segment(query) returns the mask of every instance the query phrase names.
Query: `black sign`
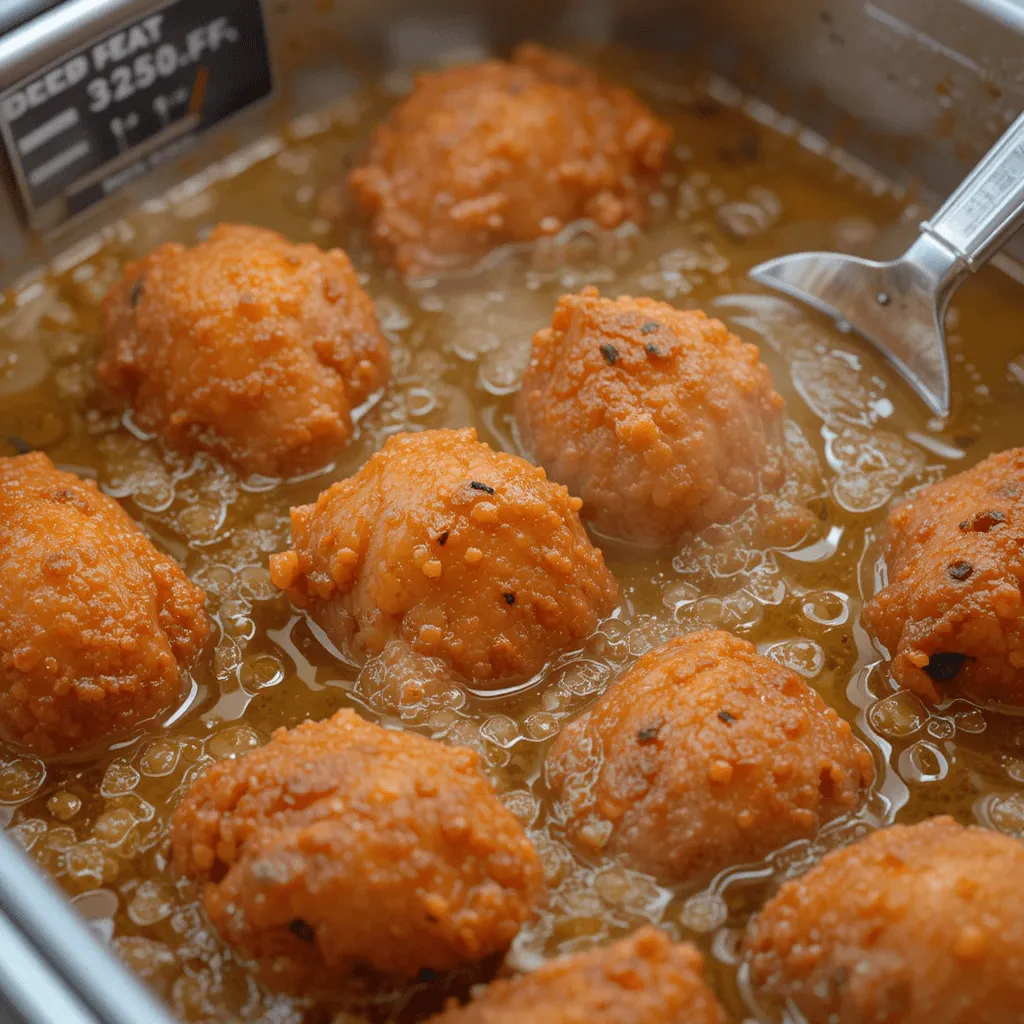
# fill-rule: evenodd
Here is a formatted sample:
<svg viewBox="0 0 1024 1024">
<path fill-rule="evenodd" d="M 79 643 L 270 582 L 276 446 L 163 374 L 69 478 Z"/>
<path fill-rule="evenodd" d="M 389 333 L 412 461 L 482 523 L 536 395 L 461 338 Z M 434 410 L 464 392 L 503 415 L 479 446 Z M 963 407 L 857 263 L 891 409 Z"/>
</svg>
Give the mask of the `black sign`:
<svg viewBox="0 0 1024 1024">
<path fill-rule="evenodd" d="M 224 118 L 269 95 L 273 86 L 261 0 L 179 0 L 159 7 L 83 47 L 0 94 L 0 126 L 11 164 L 31 220 L 52 223 L 78 212 L 185 149 L 193 137 Z M 49 204 L 49 217 L 39 214 Z"/>
</svg>

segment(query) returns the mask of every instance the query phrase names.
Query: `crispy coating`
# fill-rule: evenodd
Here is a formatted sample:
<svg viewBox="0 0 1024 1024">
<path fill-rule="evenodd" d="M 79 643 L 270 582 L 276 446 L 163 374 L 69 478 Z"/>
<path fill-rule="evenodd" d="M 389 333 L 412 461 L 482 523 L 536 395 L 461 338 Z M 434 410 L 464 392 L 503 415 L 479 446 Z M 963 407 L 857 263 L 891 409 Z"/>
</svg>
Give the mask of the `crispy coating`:
<svg viewBox="0 0 1024 1024">
<path fill-rule="evenodd" d="M 889 583 L 864 608 L 864 622 L 891 654 L 893 676 L 903 686 L 935 702 L 956 691 L 982 699 L 1017 704 L 1024 702 L 1024 447 L 992 455 L 974 467 L 924 489 L 889 515 L 886 554 Z"/>
<path fill-rule="evenodd" d="M 254 227 L 222 224 L 192 249 L 169 242 L 128 267 L 103 303 L 101 321 L 103 352 L 98 372 L 103 382 L 131 400 L 138 423 L 181 451 L 207 450 L 247 474 L 290 476 L 325 465 L 352 434 L 351 410 L 386 381 L 390 367 L 390 351 L 376 321 L 375 308 L 344 252 L 291 243 L 274 232 Z"/>
<path fill-rule="evenodd" d="M 1005 836 L 975 827 L 964 827 L 944 816 L 911 826 L 892 826 L 827 856 L 802 878 L 786 883 L 750 925 L 746 943 L 754 984 L 772 999 L 792 999 L 814 1024 L 1024 1024 L 1024 846 Z"/>
<path fill-rule="evenodd" d="M 258 961 L 264 978 L 274 987 L 291 990 L 337 988 L 353 968 L 364 966 L 407 978 L 424 969 L 447 970 L 505 950 L 544 893 L 540 861 L 517 819 L 501 803 L 479 769 L 477 754 L 465 748 L 448 747 L 415 734 L 381 729 L 346 708 L 325 721 L 276 731 L 267 746 L 209 768 L 194 784 L 174 816 L 171 836 L 174 864 L 178 873 L 204 881 L 204 902 L 209 918 L 224 938 Z"/>
<path fill-rule="evenodd" d="M 702 957 L 691 944 L 673 944 L 663 932 L 647 926 L 608 947 L 550 961 L 532 973 L 511 981 L 499 980 L 489 985 L 480 996 L 465 1007 L 454 1006 L 431 1020 L 438 1024 L 629 1024 L 726 1024 L 725 1014 L 702 977 Z"/>
<path fill-rule="evenodd" d="M 585 851 L 624 855 L 632 864 L 666 882 L 696 881 L 730 864 L 753 861 L 794 840 L 813 837 L 822 824 L 855 808 L 872 777 L 872 760 L 849 726 L 796 673 L 758 654 L 751 644 L 722 631 L 703 631 L 678 637 L 645 655 L 584 714 L 558 735 L 545 763 L 546 779 L 568 833 Z"/>
<path fill-rule="evenodd" d="M 412 93 L 375 132 L 367 164 L 349 174 L 350 188 L 370 219 L 373 239 L 388 252 L 402 273 L 412 276 L 455 270 L 471 264 L 502 243 L 527 241 L 553 234 L 572 221 L 586 217 L 609 229 L 626 221 L 645 222 L 648 212 L 648 195 L 662 169 L 672 133 L 631 91 L 606 84 L 597 74 L 566 57 L 526 44 L 508 62 L 494 61 L 419 76 Z"/>
<path fill-rule="evenodd" d="M 602 299 L 594 287 L 560 298 L 550 326 L 536 333 L 517 408 L 521 435 L 550 475 L 584 499 L 584 514 L 603 534 L 651 545 L 668 544 L 686 532 L 730 519 L 761 495 L 777 490 L 786 478 L 783 454 L 784 405 L 755 346 L 743 343 L 722 324 L 699 311 L 683 311 L 647 298 Z"/>
<path fill-rule="evenodd" d="M 579 501 L 521 458 L 495 451 L 477 440 L 473 429 L 430 431 L 396 435 L 353 476 L 322 493 L 315 504 L 292 509 L 293 549 L 271 557 L 271 577 L 299 608 L 308 608 L 335 641 L 362 654 L 378 654 L 390 639 L 401 638 L 420 653 L 445 659 L 459 675 L 487 687 L 529 679 L 555 654 L 582 641 L 614 605 L 618 588 L 599 551 L 591 544 L 578 518 Z"/>
<path fill-rule="evenodd" d="M 56 469 L 43 452 L 0 459 L 0 736 L 48 757 L 129 734 L 143 723 L 173 708 L 183 697 L 182 670 L 205 642 L 211 630 L 202 590 L 189 581 L 177 564 L 157 550 L 116 501 L 101 493 L 93 482 Z"/>
</svg>

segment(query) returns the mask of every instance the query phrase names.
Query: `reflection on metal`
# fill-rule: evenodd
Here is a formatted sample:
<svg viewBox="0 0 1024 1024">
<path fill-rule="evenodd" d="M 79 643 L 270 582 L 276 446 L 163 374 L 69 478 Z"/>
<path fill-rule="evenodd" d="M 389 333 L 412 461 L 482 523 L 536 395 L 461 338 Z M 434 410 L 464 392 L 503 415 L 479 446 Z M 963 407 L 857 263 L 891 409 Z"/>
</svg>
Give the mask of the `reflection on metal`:
<svg viewBox="0 0 1024 1024">
<path fill-rule="evenodd" d="M 945 266 L 930 268 L 925 254 L 912 252 L 894 263 L 879 263 L 832 253 L 807 253 L 775 259 L 754 269 L 750 275 L 761 283 L 787 293 L 850 326 L 872 343 L 892 363 L 936 415 L 945 416 L 949 410 L 949 372 L 942 321 L 950 293 L 947 285 L 939 286 L 940 279 L 957 266 L 956 258 L 947 251 Z M 920 240 L 926 248 L 932 245 L 928 238 Z"/>
<path fill-rule="evenodd" d="M 19 948 L 28 959 L 41 984 L 45 982 L 61 1002 L 43 1012 L 35 1008 L 38 1000 L 26 994 L 18 995 L 18 986 L 3 985 L 4 997 L 10 1003 L 19 1000 L 14 1008 L 28 1024 L 83 1024 L 94 1021 L 109 1024 L 173 1024 L 169 1015 L 127 968 L 99 944 L 83 919 L 67 904 L 62 893 L 43 876 L 12 839 L 0 833 L 0 920 L 21 938 Z M 77 1004 L 78 1015 L 60 1016 L 63 1003 Z M 2 960 L 15 955 L 15 948 L 2 943 Z"/>
<path fill-rule="evenodd" d="M 845 323 L 865 337 L 887 357 L 937 416 L 948 416 L 950 401 L 949 367 L 943 328 L 951 293 L 969 272 L 977 271 L 1024 222 L 1024 114 L 1009 129 L 930 221 L 921 224 L 921 235 L 900 259 L 881 263 L 833 253 L 804 253 L 775 259 L 752 270 L 754 280 L 787 293 Z"/>
<path fill-rule="evenodd" d="M 265 4 L 283 95 L 274 109 L 246 113 L 235 125 L 256 137 L 337 96 L 339 82 L 350 83 L 363 74 L 432 61 L 480 51 L 500 52 L 526 36 L 556 42 L 586 37 L 589 42 L 616 41 L 681 57 L 691 52 L 720 74 L 763 97 L 891 179 L 924 184 L 926 196 L 944 196 L 1024 106 L 1024 8 L 1014 0 L 871 0 L 794 0 L 784 5 L 743 0 L 635 0 L 629 4 L 616 0 L 488 0 L 459 4 L 434 0 L 279 0 Z M 0 89 L 110 26 L 157 6 L 156 0 L 66 0 L 61 5 L 39 0 L 4 0 L 6 26 L 16 20 L 7 12 L 56 8 L 0 38 Z M 17 278 L 34 264 L 66 248 L 141 199 L 163 192 L 176 178 L 174 162 L 129 185 L 126 193 L 55 237 L 36 237 L 26 230 L 15 200 L 0 187 L 0 286 Z M 214 131 L 189 153 L 198 162 L 225 157 L 225 134 Z"/>
</svg>

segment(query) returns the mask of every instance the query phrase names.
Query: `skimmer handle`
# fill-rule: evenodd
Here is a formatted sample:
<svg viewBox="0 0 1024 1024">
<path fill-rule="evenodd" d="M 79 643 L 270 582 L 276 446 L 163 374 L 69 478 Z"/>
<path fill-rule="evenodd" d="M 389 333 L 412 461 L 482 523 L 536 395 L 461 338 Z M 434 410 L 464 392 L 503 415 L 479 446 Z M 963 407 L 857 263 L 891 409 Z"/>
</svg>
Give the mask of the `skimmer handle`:
<svg viewBox="0 0 1024 1024">
<path fill-rule="evenodd" d="M 975 271 L 1007 241 L 1024 222 L 1024 113 L 1011 126 L 932 218 L 922 225 L 922 230 L 947 246 L 958 256 L 965 269 Z"/>
</svg>

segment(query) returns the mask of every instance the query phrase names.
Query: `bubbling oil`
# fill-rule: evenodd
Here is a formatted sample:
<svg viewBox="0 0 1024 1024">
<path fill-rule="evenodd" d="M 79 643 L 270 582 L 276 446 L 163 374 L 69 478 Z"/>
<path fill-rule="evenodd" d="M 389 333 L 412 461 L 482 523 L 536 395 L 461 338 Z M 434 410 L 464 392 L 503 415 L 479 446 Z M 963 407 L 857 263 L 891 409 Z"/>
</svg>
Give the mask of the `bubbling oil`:
<svg viewBox="0 0 1024 1024">
<path fill-rule="evenodd" d="M 748 283 L 747 270 L 762 259 L 801 249 L 832 248 L 879 256 L 905 237 L 921 214 L 904 197 L 810 135 L 702 74 L 653 70 L 649 61 L 608 59 L 608 72 L 636 88 L 676 129 L 676 147 L 654 198 L 654 226 L 606 233 L 582 222 L 531 249 L 505 252 L 459 280 L 404 286 L 374 259 L 358 229 L 347 226 L 339 178 L 396 97 L 390 79 L 250 146 L 66 253 L 0 303 L 0 455 L 24 445 L 42 448 L 61 466 L 95 479 L 206 592 L 218 637 L 183 706 L 162 726 L 84 760 L 48 764 L 0 747 L 0 821 L 63 886 L 95 929 L 186 1021 L 309 1024 L 422 1019 L 482 975 L 469 971 L 395 990 L 358 978 L 340 1009 L 267 992 L 204 920 L 197 886 L 172 877 L 168 863 L 169 817 L 187 786 L 215 759 L 237 756 L 266 741 L 272 730 L 350 706 L 374 720 L 475 748 L 501 797 L 526 826 L 546 868 L 550 904 L 519 936 L 507 961 L 516 969 L 608 941 L 649 922 L 700 945 L 732 1021 L 752 1019 L 736 949 L 746 920 L 782 880 L 800 873 L 824 852 L 881 825 L 946 813 L 1024 838 L 1024 720 L 955 700 L 933 710 L 891 684 L 880 652 L 860 625 L 861 607 L 884 580 L 880 538 L 887 509 L 914 489 L 1022 441 L 1018 417 L 1024 392 L 1019 326 L 1023 289 L 994 270 L 984 271 L 958 294 L 948 322 L 956 409 L 947 423 L 932 419 L 879 357 L 817 315 Z M 580 650 L 559 656 L 526 688 L 489 697 L 443 681 L 443 668 L 393 645 L 361 667 L 338 652 L 270 583 L 266 560 L 288 541 L 288 511 L 352 472 L 397 431 L 472 425 L 495 448 L 521 453 L 512 408 L 533 332 L 548 322 L 558 295 L 589 283 L 609 294 L 646 295 L 717 316 L 760 350 L 789 406 L 788 445 L 799 467 L 790 496 L 815 510 L 818 525 L 796 550 L 772 549 L 750 513 L 660 554 L 600 543 L 621 586 L 621 604 Z M 862 811 L 758 863 L 730 868 L 702 886 L 665 887 L 620 863 L 583 860 L 566 844 L 545 794 L 540 766 L 551 738 L 641 654 L 680 632 L 707 627 L 730 629 L 803 677 L 850 722 L 874 752 L 878 780 Z M 125 263 L 165 241 L 193 242 L 221 220 L 260 223 L 299 241 L 345 246 L 373 296 L 393 353 L 394 375 L 385 393 L 361 408 L 357 437 L 329 468 L 295 481 L 241 480 L 210 457 L 173 454 L 100 398 L 95 385 L 97 306 Z"/>
</svg>

